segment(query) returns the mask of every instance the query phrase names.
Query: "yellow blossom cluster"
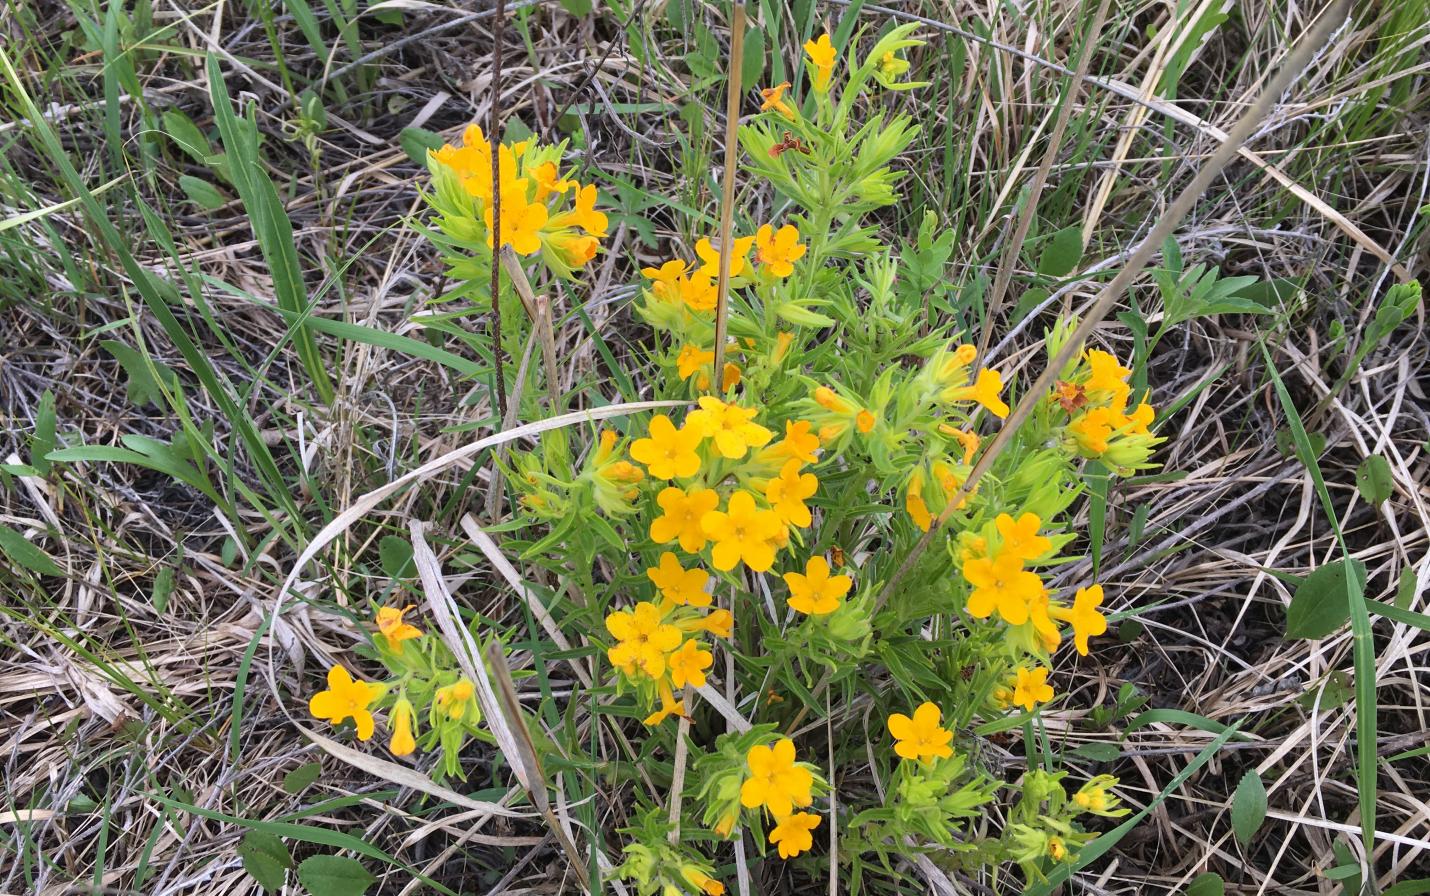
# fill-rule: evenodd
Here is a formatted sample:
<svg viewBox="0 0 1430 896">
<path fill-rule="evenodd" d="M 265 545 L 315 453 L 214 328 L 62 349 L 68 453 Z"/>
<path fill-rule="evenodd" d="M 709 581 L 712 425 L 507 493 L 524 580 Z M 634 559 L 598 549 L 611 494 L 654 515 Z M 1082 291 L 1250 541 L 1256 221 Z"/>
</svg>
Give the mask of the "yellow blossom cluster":
<svg viewBox="0 0 1430 896">
<path fill-rule="evenodd" d="M 1069 415 L 1065 430 L 1071 442 L 1083 457 L 1103 460 L 1119 471 L 1132 471 L 1145 465 L 1153 447 L 1164 440 L 1152 436 L 1149 428 L 1155 417 L 1155 409 L 1144 401 L 1128 412 L 1132 388 L 1126 381 L 1133 371 L 1119 363 L 1115 356 L 1099 350 L 1088 350 L 1072 375 L 1056 384 L 1049 399 Z"/>
<path fill-rule="evenodd" d="M 472 215 L 481 222 L 485 247 L 493 248 L 494 200 L 501 199 L 500 246 L 510 246 L 518 255 L 529 256 L 538 253 L 557 274 L 568 275 L 593 260 L 607 231 L 608 216 L 596 208 L 598 193 L 594 184 L 583 184 L 561 173 L 562 147 L 543 146 L 528 140 L 499 145 L 499 189 L 493 189 L 491 146 L 479 124 L 466 127 L 460 145 L 446 144 L 428 156 L 434 177 L 444 171 L 470 201 Z"/>
<path fill-rule="evenodd" d="M 751 747 L 746 757 L 747 774 L 740 788 L 740 804 L 748 809 L 767 809 L 776 821 L 769 835 L 769 842 L 776 846 L 781 858 L 791 858 L 812 847 L 812 833 L 822 820 L 816 814 L 794 810 L 812 805 L 814 776 L 810 770 L 796 760 L 796 752 L 792 739 L 782 737 L 772 745 L 759 744 Z"/>
</svg>

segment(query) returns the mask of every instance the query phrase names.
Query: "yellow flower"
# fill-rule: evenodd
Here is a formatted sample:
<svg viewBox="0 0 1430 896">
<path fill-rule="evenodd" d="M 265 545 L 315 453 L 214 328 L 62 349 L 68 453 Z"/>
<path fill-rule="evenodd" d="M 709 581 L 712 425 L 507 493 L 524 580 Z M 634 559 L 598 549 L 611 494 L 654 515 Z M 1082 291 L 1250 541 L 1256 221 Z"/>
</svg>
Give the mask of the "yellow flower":
<svg viewBox="0 0 1430 896">
<path fill-rule="evenodd" d="M 703 620 L 699 620 L 695 627 L 708 632 L 718 638 L 726 641 L 731 637 L 733 629 L 733 616 L 730 611 L 723 609 L 712 610 Z"/>
<path fill-rule="evenodd" d="M 501 245 L 510 245 L 520 255 L 533 255 L 541 249 L 540 232 L 548 221 L 549 214 L 545 204 L 528 202 L 526 196 L 528 183 L 524 178 L 502 186 Z M 489 205 L 483 213 L 487 231 L 487 246 L 492 247 L 493 207 Z"/>
<path fill-rule="evenodd" d="M 1045 589 L 1034 596 L 1028 603 L 1029 620 L 1035 636 L 1044 650 L 1050 653 L 1057 648 L 1061 641 L 1061 634 L 1052 616 L 1054 608 Z"/>
<path fill-rule="evenodd" d="M 405 697 L 397 700 L 393 708 L 391 720 L 392 734 L 389 746 L 390 751 L 397 756 L 407 756 L 414 752 L 416 746 L 412 728 L 413 716 L 413 706 Z"/>
<path fill-rule="evenodd" d="M 967 610 L 975 618 L 987 618 L 996 610 L 1009 625 L 1021 625 L 1029 619 L 1029 603 L 1044 591 L 1042 583 L 1037 574 L 1023 570 L 1021 562 L 1016 556 L 1000 555 L 996 558 L 978 557 L 969 559 L 963 566 L 963 576 L 974 588 L 968 599 Z"/>
<path fill-rule="evenodd" d="M 376 618 L 378 630 L 386 642 L 389 648 L 396 652 L 401 653 L 403 641 L 419 638 L 424 634 L 420 629 L 403 621 L 403 615 L 414 607 L 410 605 L 401 609 L 387 606 L 379 608 Z"/>
<path fill-rule="evenodd" d="M 1149 427 L 1155 418 L 1155 411 L 1151 405 L 1141 402 L 1132 414 L 1126 417 L 1124 425 L 1132 435 L 1150 435 Z"/>
<path fill-rule="evenodd" d="M 1036 559 L 1048 553 L 1053 548 L 1050 539 L 1036 534 L 1042 523 L 1037 515 L 1025 512 L 1015 521 L 1008 513 L 1001 513 L 995 520 L 996 527 L 1002 538 L 1002 547 L 999 555 L 1015 557 L 1021 561 L 1028 561 Z"/>
<path fill-rule="evenodd" d="M 794 121 L 796 117 L 795 111 L 783 98 L 784 92 L 791 87 L 790 82 L 786 81 L 772 87 L 759 89 L 762 99 L 761 111 L 768 111 L 773 109 L 790 121 Z"/>
<path fill-rule="evenodd" d="M 1038 704 L 1052 699 L 1055 691 L 1045 683 L 1050 670 L 1043 668 L 1028 669 L 1020 667 L 1017 671 L 1017 678 L 1012 702 L 1031 712 Z"/>
<path fill-rule="evenodd" d="M 464 677 L 453 684 L 437 689 L 434 696 L 434 702 L 438 709 L 445 712 L 450 719 L 459 719 L 466 715 L 468 707 L 474 698 L 475 692 L 473 683 L 468 679 Z"/>
<path fill-rule="evenodd" d="M 761 745 L 753 746 L 747 755 L 747 764 L 751 775 L 742 784 L 740 795 L 741 803 L 746 808 L 766 807 L 776 819 L 782 819 L 789 815 L 795 807 L 805 807 L 812 803 L 813 776 L 808 770 L 797 764 L 794 743 L 788 738 L 781 738 L 772 747 Z"/>
<path fill-rule="evenodd" d="M 575 230 L 560 230 L 545 235 L 545 243 L 560 265 L 574 270 L 583 267 L 595 257 L 599 248 L 599 241 L 594 236 L 578 234 Z"/>
<path fill-rule="evenodd" d="M 749 448 L 760 448 L 772 439 L 771 431 L 753 422 L 758 410 L 726 403 L 712 396 L 706 396 L 699 399 L 700 410 L 693 411 L 686 417 L 686 427 L 714 440 L 715 446 L 721 455 L 730 459 L 739 459 L 745 456 Z"/>
<path fill-rule="evenodd" d="M 777 846 L 779 855 L 783 859 L 791 858 L 811 848 L 813 844 L 812 832 L 820 823 L 821 817 L 815 814 L 802 812 L 779 818 L 769 837 L 769 842 Z"/>
<path fill-rule="evenodd" d="M 324 719 L 335 725 L 348 718 L 353 718 L 359 739 L 366 742 L 374 732 L 374 718 L 368 708 L 384 691 L 383 686 L 354 680 L 343 666 L 337 665 L 331 667 L 327 675 L 328 689 L 317 693 L 309 700 L 309 711 L 315 718 Z"/>
<path fill-rule="evenodd" d="M 693 344 L 686 344 L 681 350 L 676 360 L 677 369 L 681 379 L 686 380 L 703 368 L 714 363 L 714 352 L 704 350 Z"/>
<path fill-rule="evenodd" d="M 1114 355 L 1098 350 L 1090 350 L 1085 354 L 1091 373 L 1085 385 L 1086 391 L 1106 393 L 1114 406 L 1120 410 L 1131 390 L 1125 380 L 1133 371 L 1120 365 Z"/>
<path fill-rule="evenodd" d="M 684 700 L 676 701 L 670 684 L 662 678 L 658 685 L 661 704 L 659 709 L 653 712 L 642 721 L 645 725 L 654 727 L 658 725 L 671 715 L 685 716 L 687 712 Z"/>
<path fill-rule="evenodd" d="M 696 254 L 703 263 L 698 270 L 699 273 L 712 278 L 718 277 L 720 254 L 708 238 L 702 238 L 697 243 L 695 248 Z M 732 278 L 740 276 L 744 271 L 750 249 L 755 240 L 752 236 L 732 239 L 731 267 L 728 275 Z"/>
<path fill-rule="evenodd" d="M 823 93 L 828 91 L 832 74 L 836 59 L 836 52 L 832 44 L 829 34 L 825 33 L 816 40 L 807 40 L 803 47 L 814 70 L 812 81 L 813 90 Z"/>
<path fill-rule="evenodd" d="M 785 424 L 785 437 L 769 449 L 774 456 L 790 458 L 805 463 L 814 463 L 818 460 L 816 452 L 820 447 L 820 441 L 817 435 L 812 432 L 812 424 L 808 421 L 787 420 Z"/>
<path fill-rule="evenodd" d="M 812 525 L 812 514 L 803 501 L 816 493 L 819 479 L 812 473 L 800 473 L 801 461 L 792 458 L 784 464 L 779 475 L 768 482 L 765 491 L 765 497 L 782 522 L 803 528 Z"/>
<path fill-rule="evenodd" d="M 986 368 L 979 371 L 975 381 L 972 385 L 953 390 L 951 400 L 968 400 L 973 401 L 987 409 L 1001 419 L 1006 418 L 1010 408 L 999 396 L 1003 386 L 1001 374 L 995 370 Z"/>
<path fill-rule="evenodd" d="M 896 738 L 895 753 L 903 758 L 913 760 L 928 760 L 952 756 L 951 740 L 954 734 L 940 725 L 941 715 L 939 707 L 931 702 L 924 702 L 915 711 L 912 718 L 898 713 L 891 715 L 887 722 L 890 733 Z"/>
<path fill-rule="evenodd" d="M 553 161 L 547 161 L 528 170 L 536 184 L 536 201 L 543 202 L 550 196 L 554 194 L 563 194 L 571 188 L 580 186 L 576 181 L 560 178 L 557 164 Z"/>
<path fill-rule="evenodd" d="M 677 285 L 680 299 L 693 311 L 712 311 L 717 307 L 718 291 L 716 279 L 704 269 L 700 269 L 681 279 Z"/>
<path fill-rule="evenodd" d="M 1069 424 L 1068 431 L 1081 449 L 1095 456 L 1106 452 L 1115 427 L 1118 423 L 1118 414 L 1110 407 L 1097 407 L 1089 410 Z"/>
<path fill-rule="evenodd" d="M 684 642 L 681 647 L 670 655 L 668 662 L 672 681 L 675 687 L 684 687 L 688 684 L 693 687 L 703 687 L 706 682 L 705 670 L 713 664 L 713 655 L 708 651 L 702 650 L 698 641 L 692 639 Z"/>
<path fill-rule="evenodd" d="M 608 216 L 594 208 L 599 196 L 595 185 L 584 185 L 574 184 L 575 188 L 574 205 L 573 209 L 554 216 L 551 223 L 552 228 L 579 227 L 592 236 L 601 237 L 607 236 Z"/>
<path fill-rule="evenodd" d="M 629 676 L 638 670 L 658 679 L 664 676 L 667 665 L 667 655 L 681 644 L 681 632 L 676 626 L 665 623 L 662 614 L 655 604 L 648 602 L 638 602 L 632 610 L 613 612 L 605 618 L 606 628 L 619 642 L 607 651 L 610 662 Z"/>
<path fill-rule="evenodd" d="M 964 451 L 962 463 L 970 465 L 981 444 L 980 437 L 975 433 L 958 429 L 943 423 L 940 427 L 940 431 L 959 442 Z"/>
<path fill-rule="evenodd" d="M 877 419 L 873 413 L 866 409 L 861 411 L 857 414 L 855 419 L 857 431 L 862 434 L 867 434 L 872 431 L 877 423 Z"/>
<path fill-rule="evenodd" d="M 719 496 L 715 491 L 696 487 L 688 492 L 672 485 L 664 489 L 657 497 L 657 502 L 664 512 L 651 523 L 649 534 L 654 542 L 665 544 L 678 539 L 682 549 L 689 553 L 696 553 L 703 549 L 707 541 L 702 525 L 703 516 L 718 506 Z"/>
<path fill-rule="evenodd" d="M 921 467 L 915 469 L 908 482 L 905 500 L 905 508 L 917 527 L 922 531 L 927 532 L 931 525 L 933 517 L 922 494 L 925 476 Z"/>
<path fill-rule="evenodd" d="M 700 469 L 701 462 L 697 450 L 704 436 L 699 428 L 687 425 L 677 430 L 666 415 L 658 415 L 650 422 L 649 437 L 637 440 L 631 445 L 630 454 L 633 459 L 646 465 L 651 476 L 660 479 L 683 478 L 695 475 Z"/>
<path fill-rule="evenodd" d="M 723 896 L 725 889 L 724 885 L 701 870 L 693 866 L 685 866 L 681 871 L 681 875 L 688 883 L 708 896 Z"/>
<path fill-rule="evenodd" d="M 642 275 L 653 282 L 650 287 L 652 294 L 661 301 L 672 304 L 681 300 L 679 286 L 688 266 L 686 262 L 679 260 L 673 260 L 663 263 L 660 268 L 647 267 L 641 270 Z"/>
<path fill-rule="evenodd" d="M 726 512 L 714 510 L 705 513 L 702 518 L 703 533 L 715 543 L 712 552 L 713 565 L 720 571 L 729 571 L 742 561 L 754 572 L 767 572 L 773 564 L 775 553 L 774 542 L 785 529 L 775 511 L 758 508 L 751 494 L 741 490 L 730 496 Z"/>
<path fill-rule="evenodd" d="M 777 334 L 775 347 L 771 354 L 771 361 L 776 364 L 780 363 L 788 353 L 788 351 L 793 342 L 795 337 L 792 332 L 782 331 Z"/>
<path fill-rule="evenodd" d="M 855 413 L 855 408 L 833 390 L 825 386 L 818 386 L 813 393 L 813 398 L 817 404 L 836 414 L 851 414 Z"/>
<path fill-rule="evenodd" d="M 1074 630 L 1075 643 L 1078 654 L 1086 657 L 1089 652 L 1088 641 L 1090 637 L 1102 635 L 1107 631 L 1107 620 L 1098 610 L 1104 598 L 1103 589 L 1099 583 L 1086 588 L 1077 589 L 1072 608 L 1054 607 L 1051 612 L 1053 616 L 1072 625 Z"/>
<path fill-rule="evenodd" d="M 852 579 L 846 575 L 830 575 L 831 569 L 824 556 L 815 555 L 807 561 L 804 574 L 790 572 L 782 575 L 790 591 L 788 602 L 791 607 L 800 612 L 810 615 L 826 615 L 838 609 L 841 601 L 852 587 Z"/>
<path fill-rule="evenodd" d="M 705 607 L 710 605 L 712 598 L 704 589 L 709 577 L 708 573 L 700 569 L 685 570 L 674 553 L 668 551 L 661 554 L 658 567 L 647 569 L 647 575 L 660 591 L 664 599 L 677 606 Z"/>
<path fill-rule="evenodd" d="M 1048 838 L 1047 848 L 1049 857 L 1056 861 L 1060 861 L 1066 858 L 1068 854 L 1067 848 L 1062 838 L 1056 836 L 1052 836 Z"/>
<path fill-rule="evenodd" d="M 793 273 L 793 263 L 805 254 L 807 246 L 799 242 L 800 233 L 794 225 L 786 224 L 776 231 L 768 223 L 760 227 L 755 237 L 755 260 L 776 277 L 786 277 Z"/>
</svg>

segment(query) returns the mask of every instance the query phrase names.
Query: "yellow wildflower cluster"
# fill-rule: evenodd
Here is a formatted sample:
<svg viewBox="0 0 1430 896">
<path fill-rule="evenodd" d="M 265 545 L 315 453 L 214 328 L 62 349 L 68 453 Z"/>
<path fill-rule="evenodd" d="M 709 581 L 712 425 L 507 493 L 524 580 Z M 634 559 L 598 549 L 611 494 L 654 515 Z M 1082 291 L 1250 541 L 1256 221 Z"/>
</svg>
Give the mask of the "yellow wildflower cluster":
<svg viewBox="0 0 1430 896">
<path fill-rule="evenodd" d="M 812 813 L 794 811 L 812 805 L 815 777 L 805 765 L 797 762 L 793 741 L 782 737 L 771 746 L 760 744 L 752 747 L 746 757 L 748 774 L 740 789 L 740 803 L 747 809 L 767 809 L 776 821 L 769 835 L 769 842 L 776 846 L 781 858 L 791 858 L 812 847 L 812 831 L 820 824 L 820 817 Z"/>
<path fill-rule="evenodd" d="M 376 728 L 374 709 L 386 705 L 390 732 L 389 751 L 399 757 L 413 754 L 421 744 L 426 748 L 443 745 L 446 772 L 458 774 L 457 753 L 461 743 L 482 719 L 472 681 L 454 670 L 455 662 L 440 641 L 429 637 L 404 617 L 413 607 L 382 606 L 376 611 L 373 639 L 379 658 L 392 674 L 391 681 L 379 683 L 354 680 L 346 668 L 338 664 L 328 669 L 327 688 L 313 695 L 308 702 L 311 715 L 335 725 L 351 719 L 360 741 L 370 740 Z M 419 729 L 416 706 L 425 704 L 428 708 L 426 734 Z"/>
<path fill-rule="evenodd" d="M 493 223 L 496 198 L 500 198 L 500 244 L 525 257 L 540 253 L 543 261 L 558 275 L 568 276 L 594 259 L 607 232 L 607 215 L 596 208 L 598 193 L 594 184 L 582 184 L 560 172 L 564 145 L 544 146 L 528 140 L 499 145 L 499 191 L 493 188 L 491 145 L 479 124 L 466 127 L 460 145 L 446 144 L 429 155 L 429 165 L 438 194 L 433 203 L 444 213 L 442 227 L 450 236 L 469 241 L 480 239 L 487 250 L 493 249 Z"/>
<path fill-rule="evenodd" d="M 647 725 L 656 725 L 672 714 L 684 716 L 688 713 L 684 701 L 675 698 L 674 689 L 704 687 L 713 656 L 698 636 L 707 631 L 718 637 L 729 638 L 733 619 L 727 610 L 717 609 L 705 614 L 699 610 L 710 605 L 710 598 L 703 586 L 708 575 L 701 570 L 684 570 L 672 553 L 663 554 L 660 566 L 647 570 L 648 577 L 661 589 L 661 603 L 641 601 L 628 610 L 613 612 L 605 618 L 606 629 L 617 641 L 607 652 L 608 659 L 626 680 L 643 690 L 653 691 L 659 698 L 660 706 L 644 720 Z"/>
<path fill-rule="evenodd" d="M 1128 406 L 1132 390 L 1127 380 L 1133 371 L 1121 365 L 1113 355 L 1099 350 L 1088 350 L 1072 375 L 1056 384 L 1049 399 L 1067 413 L 1066 434 L 1081 456 L 1102 460 L 1123 474 L 1145 466 L 1153 448 L 1165 440 L 1152 436 L 1149 428 L 1155 417 L 1155 409 L 1143 400 L 1128 414 Z"/>
</svg>

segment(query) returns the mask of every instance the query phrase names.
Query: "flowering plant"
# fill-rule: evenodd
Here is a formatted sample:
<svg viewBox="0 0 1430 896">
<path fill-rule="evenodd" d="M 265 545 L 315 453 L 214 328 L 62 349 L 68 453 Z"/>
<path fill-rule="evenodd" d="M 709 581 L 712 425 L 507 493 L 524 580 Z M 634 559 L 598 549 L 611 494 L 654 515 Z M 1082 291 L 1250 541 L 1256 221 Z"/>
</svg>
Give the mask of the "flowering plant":
<svg viewBox="0 0 1430 896">
<path fill-rule="evenodd" d="M 951 324 L 928 320 L 918 283 L 900 274 L 908 255 L 883 242 L 869 215 L 897 200 L 895 160 L 918 132 L 908 116 L 880 114 L 856 123 L 856 100 L 876 91 L 910 89 L 904 52 L 920 44 L 901 26 L 860 56 L 824 35 L 805 44 L 808 93 L 798 104 L 789 82 L 763 89 L 761 113 L 738 131 L 747 175 L 791 203 L 778 219 L 748 223 L 727 247 L 700 238 L 689 252 L 644 268 L 634 312 L 654 331 L 652 393 L 684 406 L 590 433 L 587 447 L 556 431 L 507 460 L 528 540 L 521 555 L 567 585 L 567 635 L 584 636 L 599 649 L 598 686 L 644 732 L 643 756 L 668 748 L 691 774 L 670 808 L 636 812 L 617 871 L 642 893 L 722 892 L 709 846 L 754 831 L 757 847 L 780 860 L 799 860 L 827 838 L 860 874 L 914 853 L 938 854 L 962 868 L 1015 863 L 1029 881 L 1078 858 L 1097 818 L 1123 815 L 1108 775 L 1072 783 L 1066 770 L 1034 766 L 1010 775 L 986 754 L 987 737 L 1020 727 L 1031 733 L 1057 697 L 1056 655 L 1067 640 L 1084 657 L 1107 628 L 1104 588 L 1090 580 L 1055 589 L 1050 572 L 1072 560 L 1078 535 L 1069 522 L 1090 462 L 1120 477 L 1152 466 L 1154 409 L 1128 384 L 1133 372 L 1107 351 L 1080 349 L 1024 421 L 994 441 L 1022 379 Z M 607 225 L 595 189 L 561 173 L 562 146 L 502 145 L 496 192 L 484 135 L 473 127 L 461 147 L 445 146 L 430 156 L 435 240 L 457 280 L 477 284 L 493 262 L 492 198 L 502 199 L 500 245 L 565 279 L 595 255 Z M 362 684 L 338 668 L 311 710 L 336 723 L 352 718 L 364 740 L 374 729 L 372 707 L 387 707 L 393 754 L 439 748 L 452 775 L 464 738 L 481 734 L 470 682 L 458 676 L 443 649 L 386 606 L 377 612 L 377 657 L 391 674 L 383 684 Z M 883 714 L 867 747 L 837 755 L 824 726 L 800 726 L 811 711 L 845 723 L 872 698 Z M 871 765 L 878 787 L 831 799 L 848 766 Z M 728 342 L 717 345 L 721 254 L 728 255 Z M 1057 357 L 1074 329 L 1066 320 L 1046 333 L 1047 358 Z"/>
</svg>

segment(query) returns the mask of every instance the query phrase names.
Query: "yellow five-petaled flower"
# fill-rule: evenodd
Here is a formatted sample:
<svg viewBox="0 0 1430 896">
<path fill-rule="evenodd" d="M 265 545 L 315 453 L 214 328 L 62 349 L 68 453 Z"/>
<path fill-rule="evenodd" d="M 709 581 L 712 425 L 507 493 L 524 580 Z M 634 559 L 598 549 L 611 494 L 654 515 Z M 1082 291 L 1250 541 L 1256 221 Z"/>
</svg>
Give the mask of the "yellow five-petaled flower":
<svg viewBox="0 0 1430 896">
<path fill-rule="evenodd" d="M 750 775 L 743 783 L 740 793 L 741 804 L 747 808 L 765 807 L 778 819 L 788 817 L 795 807 L 809 806 L 812 802 L 813 775 L 796 763 L 795 746 L 790 738 L 781 738 L 773 746 L 755 745 L 746 756 Z"/>
<path fill-rule="evenodd" d="M 790 590 L 789 605 L 795 610 L 810 615 L 826 615 L 838 609 L 842 599 L 852 587 L 852 579 L 846 575 L 831 575 L 830 566 L 823 556 L 815 555 L 807 561 L 804 575 L 796 572 L 785 573 L 783 577 Z"/>
<path fill-rule="evenodd" d="M 697 449 L 704 437 L 700 428 L 687 425 L 677 429 L 666 415 L 658 415 L 650 422 L 649 437 L 636 440 L 631 446 L 630 454 L 633 459 L 646 465 L 651 477 L 661 479 L 684 478 L 695 475 L 700 469 L 701 462 Z"/>
<path fill-rule="evenodd" d="M 328 689 L 317 693 L 309 700 L 309 710 L 314 717 L 327 720 L 335 725 L 350 717 L 354 721 L 359 739 L 365 741 L 373 735 L 375 721 L 369 706 L 382 695 L 385 689 L 382 685 L 354 680 L 342 665 L 334 665 L 327 674 Z"/>
<path fill-rule="evenodd" d="M 821 820 L 820 816 L 811 813 L 799 812 L 779 819 L 769 836 L 769 843 L 776 845 L 781 858 L 786 859 L 796 856 L 812 847 L 813 843 L 812 831 L 818 826 Z"/>
<path fill-rule="evenodd" d="M 722 456 L 729 459 L 739 459 L 745 457 L 749 449 L 763 447 L 774 437 L 770 430 L 752 421 L 758 410 L 722 401 L 712 395 L 699 398 L 699 409 L 691 412 L 687 417 L 685 427 L 713 440 L 717 449 Z"/>
<path fill-rule="evenodd" d="M 704 590 L 709 577 L 708 573 L 700 569 L 685 570 L 674 553 L 667 551 L 662 554 L 657 567 L 647 569 L 647 575 L 660 591 L 664 599 L 677 606 L 705 607 L 711 605 L 711 595 Z"/>
<path fill-rule="evenodd" d="M 651 539 L 662 545 L 678 539 L 681 548 L 689 553 L 696 553 L 703 549 L 707 540 L 702 524 L 703 517 L 718 507 L 719 495 L 713 489 L 695 488 L 688 491 L 672 486 L 664 489 L 657 497 L 657 502 L 664 513 L 652 521 L 649 532 Z"/>
<path fill-rule="evenodd" d="M 952 756 L 952 732 L 940 726 L 941 713 L 939 707 L 931 702 L 924 702 L 915 711 L 912 718 L 898 713 L 891 715 L 888 720 L 889 731 L 896 738 L 895 751 L 902 758 L 919 761 Z"/>
<path fill-rule="evenodd" d="M 723 571 L 732 570 L 741 560 L 754 572 L 764 572 L 770 569 L 774 562 L 776 540 L 784 533 L 784 525 L 775 511 L 758 508 L 751 493 L 739 490 L 730 497 L 726 511 L 709 511 L 702 517 L 702 527 L 706 536 L 715 543 L 712 552 L 712 562 L 716 569 Z"/>
</svg>

